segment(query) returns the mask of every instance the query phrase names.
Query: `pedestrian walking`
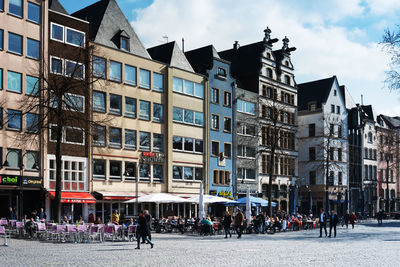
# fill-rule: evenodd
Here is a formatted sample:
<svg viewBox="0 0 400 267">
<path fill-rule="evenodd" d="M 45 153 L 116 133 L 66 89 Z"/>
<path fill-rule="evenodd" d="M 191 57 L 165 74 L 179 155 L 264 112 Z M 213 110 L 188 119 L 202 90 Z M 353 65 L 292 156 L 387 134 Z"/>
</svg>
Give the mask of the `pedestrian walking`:
<svg viewBox="0 0 400 267">
<path fill-rule="evenodd" d="M 320 211 L 319 219 L 320 227 L 320 236 L 318 237 L 322 237 L 322 229 L 324 229 L 325 233 L 325 237 L 327 236 L 327 232 L 326 225 L 327 218 L 326 213 L 325 213 L 323 208 L 321 208 Z"/>
<path fill-rule="evenodd" d="M 352 224 L 352 229 L 354 229 L 354 225 L 357 220 L 357 218 L 355 214 L 353 213 L 355 212 L 352 212 L 349 218 L 350 222 L 351 226 Z"/>
<path fill-rule="evenodd" d="M 144 237 L 145 241 L 147 241 L 151 246 L 152 249 L 154 246 L 154 245 L 151 240 L 148 239 L 149 230 L 145 215 L 142 210 L 139 214 L 137 230 L 137 247 L 134 249 L 140 249 L 140 243 L 141 237 Z"/>
<path fill-rule="evenodd" d="M 238 239 L 241 238 L 242 232 L 243 228 L 242 230 L 244 220 L 244 216 L 240 209 L 238 209 L 238 211 L 235 217 L 235 225 L 238 236 L 237 237 Z"/>
<path fill-rule="evenodd" d="M 334 236 L 336 239 L 336 228 L 338 221 L 338 217 L 335 213 L 334 210 L 331 210 L 331 213 L 329 217 L 330 226 L 329 237 L 330 239 L 332 232 L 332 227 L 334 230 Z"/>
<path fill-rule="evenodd" d="M 231 231 L 232 216 L 227 212 L 226 212 L 223 219 L 223 225 L 225 233 L 225 238 L 228 238 L 228 233 L 231 239 L 232 236 Z"/>
<path fill-rule="evenodd" d="M 377 220 L 379 225 L 383 224 L 382 223 L 383 216 L 383 212 L 381 209 L 377 214 Z"/>
<path fill-rule="evenodd" d="M 343 217 L 343 222 L 346 226 L 347 229 L 348 227 L 349 220 L 350 218 L 349 211 L 347 209 Z M 343 224 L 342 226 L 344 226 Z"/>
<path fill-rule="evenodd" d="M 144 210 L 143 212 L 146 219 L 146 223 L 147 221 L 149 231 L 148 232 L 148 238 L 149 240 L 153 239 L 151 238 L 152 222 L 152 216 L 150 215 L 148 210 Z M 142 244 L 146 243 L 145 242 L 145 240 L 143 236 L 142 238 Z"/>
</svg>

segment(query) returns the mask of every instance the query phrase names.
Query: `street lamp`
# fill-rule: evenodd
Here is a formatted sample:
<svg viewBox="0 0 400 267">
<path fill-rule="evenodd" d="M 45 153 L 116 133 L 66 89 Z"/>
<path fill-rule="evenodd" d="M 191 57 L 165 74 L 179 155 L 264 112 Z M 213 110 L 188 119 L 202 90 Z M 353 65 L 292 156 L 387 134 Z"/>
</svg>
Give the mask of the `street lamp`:
<svg viewBox="0 0 400 267">
<path fill-rule="evenodd" d="M 135 206 L 136 211 L 136 215 L 137 217 L 139 213 L 138 210 L 138 204 L 139 206 L 138 199 L 138 180 L 140 175 L 136 175 L 135 187 L 136 192 L 135 195 L 136 193 Z M 126 176 L 130 176 L 131 174 L 132 173 L 127 170 L 126 169 L 123 175 Z M 142 163 L 141 161 L 140 164 Z"/>
</svg>

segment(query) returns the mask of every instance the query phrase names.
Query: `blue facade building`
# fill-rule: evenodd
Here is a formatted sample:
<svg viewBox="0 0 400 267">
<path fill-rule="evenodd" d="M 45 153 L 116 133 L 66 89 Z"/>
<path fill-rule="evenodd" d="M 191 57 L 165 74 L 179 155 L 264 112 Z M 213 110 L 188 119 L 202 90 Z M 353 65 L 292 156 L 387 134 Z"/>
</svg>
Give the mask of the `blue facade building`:
<svg viewBox="0 0 400 267">
<path fill-rule="evenodd" d="M 233 184 L 235 171 L 233 167 L 234 153 L 233 137 L 234 123 L 233 105 L 235 81 L 231 76 L 230 62 L 221 59 L 216 50 L 212 45 L 200 48 L 184 53 L 195 71 L 208 77 L 209 81 L 209 101 L 208 105 L 209 111 L 209 139 L 209 145 L 210 156 L 207 163 L 207 174 L 209 194 L 233 199 Z"/>
</svg>

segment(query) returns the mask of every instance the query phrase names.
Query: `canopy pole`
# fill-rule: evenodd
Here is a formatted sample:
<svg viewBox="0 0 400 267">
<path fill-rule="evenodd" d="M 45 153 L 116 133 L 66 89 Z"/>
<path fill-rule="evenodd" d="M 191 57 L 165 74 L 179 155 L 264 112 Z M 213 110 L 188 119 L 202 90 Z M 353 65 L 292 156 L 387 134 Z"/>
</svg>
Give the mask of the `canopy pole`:
<svg viewBox="0 0 400 267">
<path fill-rule="evenodd" d="M 184 202 L 183 204 L 183 215 L 185 219 L 186 217 L 186 206 Z"/>
<path fill-rule="evenodd" d="M 191 219 L 192 215 L 192 205 L 193 204 L 189 203 L 189 216 Z"/>
<path fill-rule="evenodd" d="M 160 212 L 159 214 L 160 208 L 160 203 L 156 203 L 156 218 L 158 221 L 159 218 L 159 216 Z"/>
</svg>

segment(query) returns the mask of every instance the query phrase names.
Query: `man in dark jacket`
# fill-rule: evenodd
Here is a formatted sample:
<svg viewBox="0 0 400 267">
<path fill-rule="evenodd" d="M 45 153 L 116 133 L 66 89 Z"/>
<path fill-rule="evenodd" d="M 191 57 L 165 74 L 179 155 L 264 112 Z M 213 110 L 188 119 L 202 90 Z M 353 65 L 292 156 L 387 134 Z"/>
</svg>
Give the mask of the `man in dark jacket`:
<svg viewBox="0 0 400 267">
<path fill-rule="evenodd" d="M 244 216 L 240 209 L 238 209 L 238 211 L 235 217 L 235 225 L 238 236 L 237 239 L 241 238 L 243 225 L 244 220 Z"/>
<path fill-rule="evenodd" d="M 331 237 L 332 228 L 334 228 L 334 237 L 336 237 L 336 228 L 338 221 L 338 217 L 335 213 L 334 210 L 331 210 L 331 213 L 329 217 L 330 226 L 329 237 Z"/>
<path fill-rule="evenodd" d="M 223 225 L 225 232 L 225 238 L 228 238 L 228 234 L 229 234 L 231 239 L 232 235 L 230 231 L 232 220 L 232 219 L 231 215 L 227 212 L 226 211 L 223 221 Z"/>
<path fill-rule="evenodd" d="M 9 207 L 9 210 L 7 218 L 9 220 L 16 220 L 16 217 L 14 212 L 12 208 L 13 207 Z"/>
<path fill-rule="evenodd" d="M 141 237 L 145 239 L 151 246 L 152 249 L 154 245 L 148 238 L 149 230 L 147 221 L 143 212 L 141 211 L 139 215 L 138 221 L 137 232 L 137 247 L 134 249 L 140 249 L 140 241 Z"/>
<path fill-rule="evenodd" d="M 152 216 L 150 215 L 148 210 L 144 210 L 143 212 L 146 219 L 146 221 L 148 225 L 148 239 L 151 240 L 151 236 L 152 224 Z M 145 243 L 145 240 L 143 236 L 142 240 L 142 244 Z"/>
<path fill-rule="evenodd" d="M 320 211 L 319 221 L 320 225 L 320 236 L 318 237 L 322 237 L 322 230 L 323 228 L 325 232 L 325 236 L 327 236 L 327 231 L 326 226 L 327 218 L 326 213 L 325 213 L 323 208 L 321 208 Z"/>
</svg>

